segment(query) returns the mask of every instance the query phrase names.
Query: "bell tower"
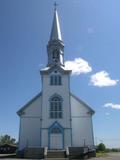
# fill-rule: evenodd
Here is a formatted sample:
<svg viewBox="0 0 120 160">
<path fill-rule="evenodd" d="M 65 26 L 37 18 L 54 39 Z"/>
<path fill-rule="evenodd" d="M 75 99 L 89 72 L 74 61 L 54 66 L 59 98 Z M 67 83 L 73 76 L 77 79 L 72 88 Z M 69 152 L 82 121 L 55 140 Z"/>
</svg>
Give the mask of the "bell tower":
<svg viewBox="0 0 120 160">
<path fill-rule="evenodd" d="M 54 12 L 54 16 L 53 20 L 51 33 L 49 42 L 48 43 L 47 48 L 48 58 L 48 62 L 47 66 L 50 66 L 48 67 L 55 65 L 64 66 L 64 44 L 62 38 L 60 27 L 59 19 L 58 14 L 56 7 L 56 6 L 55 4 Z"/>
</svg>

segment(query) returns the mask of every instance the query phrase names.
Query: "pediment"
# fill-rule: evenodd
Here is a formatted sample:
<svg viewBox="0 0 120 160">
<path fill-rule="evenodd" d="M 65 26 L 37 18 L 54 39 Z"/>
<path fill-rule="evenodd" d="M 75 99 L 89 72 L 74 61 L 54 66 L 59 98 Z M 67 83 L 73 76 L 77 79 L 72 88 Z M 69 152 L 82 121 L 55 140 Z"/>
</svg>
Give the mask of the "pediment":
<svg viewBox="0 0 120 160">
<path fill-rule="evenodd" d="M 88 114 L 92 114 L 92 116 L 95 112 L 91 107 L 82 100 L 72 93 L 69 94 L 75 99 L 86 108 L 88 109 Z"/>
<path fill-rule="evenodd" d="M 30 105 L 31 104 L 35 101 L 40 97 L 41 97 L 42 93 L 42 92 L 39 93 L 29 101 L 22 107 L 17 111 L 17 114 L 20 116 L 25 114 L 25 111 Z"/>
</svg>

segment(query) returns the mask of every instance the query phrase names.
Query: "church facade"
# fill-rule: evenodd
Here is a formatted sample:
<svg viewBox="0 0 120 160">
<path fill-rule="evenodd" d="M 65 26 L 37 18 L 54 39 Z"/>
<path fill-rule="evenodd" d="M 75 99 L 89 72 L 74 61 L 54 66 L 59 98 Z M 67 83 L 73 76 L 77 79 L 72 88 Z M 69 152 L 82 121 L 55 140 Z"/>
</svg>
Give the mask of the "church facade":
<svg viewBox="0 0 120 160">
<path fill-rule="evenodd" d="M 70 91 L 70 78 L 71 70 L 66 70 L 64 63 L 64 41 L 63 43 L 60 27 L 58 13 L 55 7 L 53 21 L 50 39 L 47 46 L 48 59 L 48 63 L 46 67 L 40 70 L 41 77 L 42 83 L 42 89 L 40 93 L 39 93 L 31 100 L 17 112 L 20 118 L 19 142 L 19 150 L 22 150 L 27 147 L 48 147 L 49 150 L 55 149 L 59 149 L 61 150 L 71 146 L 75 147 L 84 146 L 88 146 L 92 148 L 94 147 L 94 139 L 93 132 L 92 115 L 94 114 L 94 110 L 92 109 L 85 103 L 73 94 Z"/>
</svg>

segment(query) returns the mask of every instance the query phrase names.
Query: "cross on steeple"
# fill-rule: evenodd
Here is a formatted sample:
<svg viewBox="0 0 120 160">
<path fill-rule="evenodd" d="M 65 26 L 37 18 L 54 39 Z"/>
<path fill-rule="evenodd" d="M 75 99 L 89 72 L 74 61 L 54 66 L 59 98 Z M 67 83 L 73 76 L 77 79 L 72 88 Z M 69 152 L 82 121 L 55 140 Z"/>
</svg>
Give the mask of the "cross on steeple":
<svg viewBox="0 0 120 160">
<path fill-rule="evenodd" d="M 54 6 L 54 16 L 52 26 L 50 37 L 50 39 L 47 46 L 48 56 L 48 66 L 56 65 L 63 66 L 64 66 L 64 44 L 62 38 L 60 26 L 58 13 L 57 10 L 57 4 L 55 1 Z"/>
<path fill-rule="evenodd" d="M 55 1 L 54 6 L 55 11 L 56 10 L 58 5 Z"/>
<path fill-rule="evenodd" d="M 55 1 L 54 6 L 54 15 L 52 27 L 51 33 L 50 40 L 58 40 L 62 41 L 62 37 L 60 27 L 59 18 L 57 10 L 56 6 L 57 8 L 58 5 Z"/>
</svg>

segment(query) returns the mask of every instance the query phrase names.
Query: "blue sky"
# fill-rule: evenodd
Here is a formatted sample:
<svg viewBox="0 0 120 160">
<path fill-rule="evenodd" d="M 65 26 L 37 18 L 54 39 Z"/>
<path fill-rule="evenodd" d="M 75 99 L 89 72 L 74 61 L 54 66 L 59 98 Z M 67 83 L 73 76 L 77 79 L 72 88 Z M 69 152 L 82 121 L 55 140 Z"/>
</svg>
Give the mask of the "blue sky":
<svg viewBox="0 0 120 160">
<path fill-rule="evenodd" d="M 95 140 L 95 144 L 103 141 L 108 147 L 120 147 L 120 129 L 119 125 L 120 119 L 120 74 L 119 70 L 120 48 L 120 17 L 119 19 L 120 11 L 119 7 L 120 5 L 120 1 L 118 0 L 56 0 L 59 5 L 58 10 L 63 38 L 65 45 L 65 59 L 67 66 L 71 66 L 74 67 L 73 73 L 71 77 L 71 91 L 92 107 L 96 112 L 93 118 Z M 19 122 L 19 118 L 16 114 L 16 111 L 34 96 L 41 90 L 41 80 L 39 70 L 47 65 L 47 57 L 46 46 L 49 39 L 53 16 L 53 0 L 0 0 L 0 75 L 0 134 L 9 134 L 18 139 Z"/>
</svg>

